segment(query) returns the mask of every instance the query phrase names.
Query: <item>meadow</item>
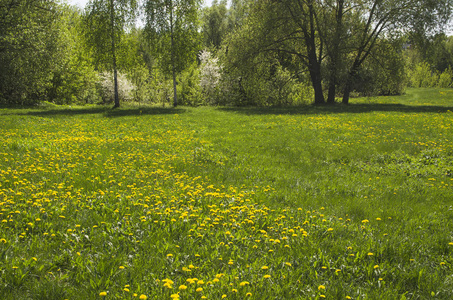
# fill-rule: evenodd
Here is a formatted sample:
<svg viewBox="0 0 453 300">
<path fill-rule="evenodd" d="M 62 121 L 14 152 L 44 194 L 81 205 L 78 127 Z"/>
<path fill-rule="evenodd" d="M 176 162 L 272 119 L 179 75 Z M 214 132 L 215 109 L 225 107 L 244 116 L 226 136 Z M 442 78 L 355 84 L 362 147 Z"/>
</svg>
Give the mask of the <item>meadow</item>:
<svg viewBox="0 0 453 300">
<path fill-rule="evenodd" d="M 0 108 L 0 299 L 453 299 L 453 89 L 411 89 L 401 97 L 352 98 L 350 106 L 337 105 L 329 107 L 307 106 L 284 108 L 184 107 L 172 108 L 128 106 L 114 110 L 100 106 L 70 107 L 45 106 L 29 109 Z"/>
</svg>

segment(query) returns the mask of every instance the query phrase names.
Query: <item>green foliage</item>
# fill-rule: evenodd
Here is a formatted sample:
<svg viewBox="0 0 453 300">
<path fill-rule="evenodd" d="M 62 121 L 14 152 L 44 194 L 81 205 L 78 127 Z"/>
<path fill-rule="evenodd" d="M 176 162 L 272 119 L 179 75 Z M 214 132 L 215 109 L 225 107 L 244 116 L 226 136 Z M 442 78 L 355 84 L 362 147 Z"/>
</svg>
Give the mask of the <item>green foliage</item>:
<svg viewBox="0 0 453 300">
<path fill-rule="evenodd" d="M 201 36 L 198 30 L 198 12 L 201 1 L 195 0 L 163 0 L 159 1 L 145 1 L 146 29 L 153 52 L 152 53 L 158 60 L 159 66 L 165 75 L 170 76 L 174 68 L 176 73 L 182 72 L 187 67 L 191 65 L 196 60 L 196 56 L 201 40 Z"/>
<path fill-rule="evenodd" d="M 119 58 L 120 56 L 116 52 L 126 52 L 127 46 L 122 46 L 122 40 L 124 36 L 126 28 L 132 25 L 135 20 L 135 11 L 137 4 L 137 0 L 90 0 L 86 7 L 84 17 L 84 34 L 93 54 L 96 69 L 102 71 L 106 70 L 109 71 L 113 70 L 114 57 L 112 56 L 118 55 L 118 63 L 119 68 L 126 68 L 129 64 L 124 62 L 128 60 L 123 53 L 123 58 L 122 62 Z M 112 46 L 112 39 L 114 39 L 117 48 L 114 53 Z"/>
<path fill-rule="evenodd" d="M 200 88 L 200 71 L 197 64 L 193 64 L 193 65 L 185 69 L 178 77 L 178 93 L 180 96 L 180 105 L 197 106 L 207 104 L 203 99 Z"/>
<path fill-rule="evenodd" d="M 99 80 L 98 74 L 94 69 L 92 53 L 86 43 L 83 34 L 80 29 L 83 28 L 82 17 L 79 11 L 75 7 L 60 6 L 61 13 L 58 22 L 58 35 L 54 37 L 58 40 L 59 50 L 58 55 L 60 61 L 54 60 L 52 76 L 47 93 L 49 101 L 59 104 L 84 103 L 94 103 L 99 101 L 99 97 L 96 88 L 96 84 Z"/>
<path fill-rule="evenodd" d="M 439 78 L 437 83 L 437 87 L 442 88 L 449 88 L 453 87 L 453 71 L 451 68 L 447 68 L 446 70 L 439 75 Z"/>
<path fill-rule="evenodd" d="M 35 0 L 0 0 L 0 27 L 2 32 L 0 38 L 0 103 L 28 105 L 34 104 L 46 98 L 46 91 L 49 86 L 54 63 L 60 63 L 58 48 L 58 27 L 56 23 L 58 9 L 55 1 Z"/>
<path fill-rule="evenodd" d="M 366 96 L 381 95 L 399 95 L 403 93 L 407 84 L 405 61 L 401 52 L 402 46 L 400 40 L 392 41 L 379 39 L 377 43 L 370 55 L 370 59 L 364 62 L 355 75 L 352 90 L 360 95 Z"/>
<path fill-rule="evenodd" d="M 219 2 L 216 0 L 214 0 L 210 7 L 203 8 L 201 20 L 202 24 L 203 41 L 204 47 L 213 47 L 218 50 L 227 34 L 233 30 L 234 26 L 232 13 L 228 9 L 226 0 L 222 0 Z"/>
<path fill-rule="evenodd" d="M 265 106 L 276 106 L 295 105 L 310 102 L 313 98 L 313 93 L 306 88 L 309 84 L 309 80 L 304 74 L 296 73 L 301 67 L 298 63 L 294 61 L 292 55 L 285 55 L 283 51 L 279 53 L 272 51 L 260 51 L 259 49 L 262 45 L 263 40 L 258 28 L 250 24 L 246 24 L 230 36 L 223 52 L 219 52 L 219 61 L 222 66 L 222 75 L 220 85 L 220 98 L 219 103 L 224 104 L 231 104 L 239 106 L 248 106 L 252 105 Z"/>
<path fill-rule="evenodd" d="M 423 62 L 418 64 L 411 70 L 409 70 L 409 75 L 411 82 L 411 87 L 434 87 L 447 88 L 452 87 L 453 73 L 451 69 L 447 69 L 443 72 L 435 71 L 427 62 Z"/>
</svg>

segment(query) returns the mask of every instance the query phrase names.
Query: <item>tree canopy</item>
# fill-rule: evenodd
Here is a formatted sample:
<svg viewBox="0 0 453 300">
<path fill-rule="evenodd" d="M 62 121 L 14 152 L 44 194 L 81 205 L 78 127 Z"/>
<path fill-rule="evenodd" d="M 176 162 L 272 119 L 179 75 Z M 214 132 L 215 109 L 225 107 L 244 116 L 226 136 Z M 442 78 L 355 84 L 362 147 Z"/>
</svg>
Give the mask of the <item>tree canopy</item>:
<svg viewBox="0 0 453 300">
<path fill-rule="evenodd" d="M 452 39 L 443 32 L 451 17 L 453 0 L 232 0 L 213 0 L 211 7 L 202 7 L 200 0 L 91 0 L 83 11 L 54 0 L 0 0 L 0 103 L 28 105 L 46 101 L 62 104 L 67 103 L 114 102 L 117 108 L 121 99 L 162 103 L 170 102 L 169 94 L 173 94 L 172 104 L 287 105 L 311 101 L 318 104 L 342 102 L 347 105 L 352 94 L 402 94 L 406 85 L 423 86 L 451 86 L 453 63 Z M 110 96 L 106 96 L 106 91 L 112 91 Z M 207 82 L 209 77 L 215 82 Z"/>
</svg>

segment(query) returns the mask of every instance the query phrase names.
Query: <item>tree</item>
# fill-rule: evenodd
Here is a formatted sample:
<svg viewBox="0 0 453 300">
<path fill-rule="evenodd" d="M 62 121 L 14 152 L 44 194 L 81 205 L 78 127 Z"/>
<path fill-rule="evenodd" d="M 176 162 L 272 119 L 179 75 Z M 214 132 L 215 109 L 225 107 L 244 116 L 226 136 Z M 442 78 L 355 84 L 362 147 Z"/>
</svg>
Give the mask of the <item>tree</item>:
<svg viewBox="0 0 453 300">
<path fill-rule="evenodd" d="M 328 103 L 333 103 L 340 78 L 344 78 L 343 89 L 343 103 L 348 104 L 353 83 L 362 65 L 370 56 L 380 39 L 391 40 L 408 30 L 415 30 L 435 28 L 438 21 L 449 17 L 452 4 L 451 0 L 349 0 L 264 0 L 254 4 L 246 26 L 242 30 L 247 34 L 237 34 L 240 39 L 235 45 L 243 44 L 254 45 L 254 49 L 248 53 L 269 52 L 288 53 L 305 66 L 310 76 L 315 96 L 315 104 L 325 104 L 324 87 L 328 84 Z M 249 50 L 251 46 L 241 46 Z"/>
<path fill-rule="evenodd" d="M 114 109 L 120 106 L 118 91 L 118 78 L 117 53 L 117 49 L 121 36 L 124 32 L 127 25 L 131 25 L 135 20 L 135 13 L 137 5 L 137 0 L 90 0 L 86 7 L 87 35 L 88 39 L 95 50 L 98 64 L 103 63 L 109 65 L 113 71 L 114 89 Z"/>
<path fill-rule="evenodd" d="M 347 28 L 350 32 L 348 39 L 344 40 L 345 47 L 349 48 L 348 55 L 353 57 L 347 68 L 346 79 L 343 92 L 343 103 L 348 105 L 351 90 L 354 78 L 361 66 L 369 57 L 381 38 L 392 39 L 400 36 L 403 32 L 402 28 L 413 31 L 417 30 L 421 26 L 423 26 L 423 30 L 432 29 L 443 19 L 448 19 L 451 12 L 452 4 L 451 0 L 383 0 L 370 0 L 366 1 L 347 1 L 352 3 L 349 10 L 344 12 L 355 19 Z"/>
<path fill-rule="evenodd" d="M 57 59 L 58 48 L 57 41 L 58 32 L 55 23 L 58 17 L 58 6 L 54 1 L 42 0 L 0 0 L 0 26 L 1 30 L 0 39 L 0 101 L 4 103 L 33 104 L 46 98 L 46 88 L 48 87 L 53 66 L 51 62 Z"/>
<path fill-rule="evenodd" d="M 205 7 L 202 12 L 202 28 L 204 43 L 204 47 L 213 47 L 217 49 L 219 48 L 226 34 L 231 31 L 234 26 L 233 20 L 229 11 L 227 7 L 227 1 L 225 0 L 220 1 L 214 0 L 210 7 Z"/>
<path fill-rule="evenodd" d="M 266 52 L 285 53 L 290 55 L 308 70 L 314 91 L 315 99 L 315 104 L 323 104 L 325 101 L 323 90 L 322 62 L 325 55 L 324 50 L 324 43 L 318 33 L 318 29 L 316 16 L 318 7 L 315 1 L 311 0 L 304 1 L 302 0 L 293 1 L 287 0 L 267 0 L 256 2 L 252 7 L 247 21 L 235 35 L 230 42 L 232 49 L 230 57 L 238 61 L 239 65 L 242 56 L 242 61 L 247 60 L 262 52 Z M 245 54 L 241 54 L 241 49 L 245 50 Z"/>
<path fill-rule="evenodd" d="M 171 74 L 173 81 L 173 106 L 178 106 L 176 82 L 176 75 L 189 65 L 196 60 L 196 52 L 199 48 L 200 40 L 200 35 L 198 31 L 198 14 L 201 3 L 201 0 L 146 0 L 144 4 L 146 23 L 145 27 L 160 63 L 161 67 L 165 74 Z"/>
</svg>

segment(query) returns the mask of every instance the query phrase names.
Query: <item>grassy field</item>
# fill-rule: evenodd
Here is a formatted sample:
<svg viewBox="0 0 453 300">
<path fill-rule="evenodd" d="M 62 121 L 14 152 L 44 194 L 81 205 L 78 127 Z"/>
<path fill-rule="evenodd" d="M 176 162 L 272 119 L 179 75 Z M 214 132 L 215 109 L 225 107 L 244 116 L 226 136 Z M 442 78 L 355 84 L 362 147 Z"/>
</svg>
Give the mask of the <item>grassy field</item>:
<svg viewBox="0 0 453 300">
<path fill-rule="evenodd" d="M 453 90 L 413 89 L 403 96 L 352 99 L 350 106 L 279 108 L 190 108 L 126 107 L 114 110 L 104 107 L 47 107 L 31 109 L 0 109 L 0 299 L 393 299 L 453 299 Z"/>
</svg>

